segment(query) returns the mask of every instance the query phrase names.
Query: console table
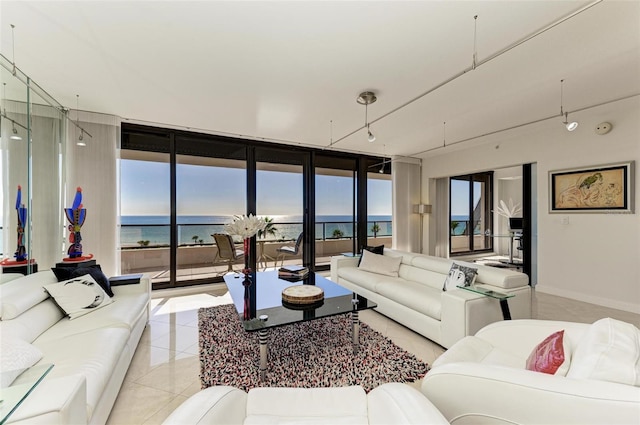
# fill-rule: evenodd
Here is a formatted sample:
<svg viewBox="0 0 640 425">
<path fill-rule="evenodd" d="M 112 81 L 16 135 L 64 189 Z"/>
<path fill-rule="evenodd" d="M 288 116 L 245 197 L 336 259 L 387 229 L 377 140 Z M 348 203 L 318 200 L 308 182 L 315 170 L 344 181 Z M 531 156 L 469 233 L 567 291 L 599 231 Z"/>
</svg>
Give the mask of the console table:
<svg viewBox="0 0 640 425">
<path fill-rule="evenodd" d="M 515 296 L 511 294 L 506 294 L 487 289 L 473 285 L 469 286 L 463 286 L 459 285 L 458 288 L 479 294 L 492 298 L 499 300 L 504 320 L 511 320 L 510 312 L 507 300 Z"/>
</svg>

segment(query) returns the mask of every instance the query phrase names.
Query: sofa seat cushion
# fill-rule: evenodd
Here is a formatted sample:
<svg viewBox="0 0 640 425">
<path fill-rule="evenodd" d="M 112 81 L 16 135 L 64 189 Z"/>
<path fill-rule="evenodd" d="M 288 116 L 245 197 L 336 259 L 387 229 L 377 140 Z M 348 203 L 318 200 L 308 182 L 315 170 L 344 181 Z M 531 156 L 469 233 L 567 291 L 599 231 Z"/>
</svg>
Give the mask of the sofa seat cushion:
<svg viewBox="0 0 640 425">
<path fill-rule="evenodd" d="M 317 388 L 255 388 L 249 391 L 246 410 L 247 414 L 244 424 L 271 424 L 294 423 L 317 424 L 368 424 L 368 410 L 367 397 L 363 388 L 359 386 L 349 387 Z"/>
<path fill-rule="evenodd" d="M 86 376 L 87 402 L 87 409 L 89 418 L 100 400 L 110 379 L 127 344 L 130 334 L 129 329 L 113 327 L 115 328 L 102 328 L 53 340 L 43 341 L 36 340 L 33 345 L 43 353 L 42 363 L 51 363 L 55 365 L 49 374 L 51 378 L 80 374 Z"/>
<path fill-rule="evenodd" d="M 0 334 L 3 337 L 14 337 L 23 339 L 28 342 L 32 342 L 61 320 L 64 316 L 61 310 L 50 297 L 35 306 L 24 312 L 14 319 L 10 320 L 0 320 Z"/>
<path fill-rule="evenodd" d="M 379 282 L 386 281 L 395 281 L 400 284 L 405 281 L 400 278 L 396 278 L 366 271 L 363 270 L 356 267 L 343 267 L 338 270 L 338 274 L 339 278 L 342 278 L 372 292 L 377 292 L 377 286 Z"/>
<path fill-rule="evenodd" d="M 39 340 L 41 342 L 58 340 L 76 334 L 88 332 L 98 328 L 111 327 L 122 327 L 130 332 L 142 314 L 146 311 L 144 307 L 148 300 L 148 296 L 144 293 L 131 294 L 114 296 L 112 303 L 87 315 L 71 320 L 64 318 L 51 327 L 48 332 L 42 335 Z"/>
<path fill-rule="evenodd" d="M 429 287 L 417 282 L 404 280 L 397 281 L 385 279 L 376 285 L 377 292 L 381 295 L 393 301 L 437 320 L 441 319 L 441 304 L 442 290 Z"/>
<path fill-rule="evenodd" d="M 433 366 L 434 368 L 445 364 L 465 362 L 477 363 L 502 366 L 520 369 L 524 369 L 525 365 L 525 359 L 518 356 L 495 347 L 490 342 L 475 336 L 467 336 L 455 344 L 435 360 Z"/>
</svg>

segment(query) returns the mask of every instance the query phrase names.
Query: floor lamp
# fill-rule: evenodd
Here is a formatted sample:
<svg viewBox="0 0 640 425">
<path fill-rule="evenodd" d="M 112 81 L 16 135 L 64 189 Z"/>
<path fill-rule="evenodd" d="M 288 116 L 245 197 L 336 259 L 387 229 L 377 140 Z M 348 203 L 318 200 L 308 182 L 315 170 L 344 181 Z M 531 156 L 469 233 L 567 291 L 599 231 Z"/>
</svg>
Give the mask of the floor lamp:
<svg viewBox="0 0 640 425">
<path fill-rule="evenodd" d="M 432 206 L 428 204 L 416 204 L 418 205 L 414 205 L 414 213 L 420 214 L 420 253 L 423 253 L 423 216 L 426 214 L 430 214 L 432 210 Z"/>
</svg>

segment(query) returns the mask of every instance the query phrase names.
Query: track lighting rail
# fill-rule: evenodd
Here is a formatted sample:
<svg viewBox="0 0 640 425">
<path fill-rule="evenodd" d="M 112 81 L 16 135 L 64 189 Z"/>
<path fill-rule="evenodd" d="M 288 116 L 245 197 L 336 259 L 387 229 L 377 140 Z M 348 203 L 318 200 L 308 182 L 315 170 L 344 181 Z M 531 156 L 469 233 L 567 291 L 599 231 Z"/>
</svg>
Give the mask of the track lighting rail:
<svg viewBox="0 0 640 425">
<path fill-rule="evenodd" d="M 377 122 L 408 106 L 444 86 L 459 78 L 467 73 L 476 69 L 480 66 L 485 64 L 507 53 L 517 47 L 533 39 L 555 27 L 576 16 L 596 5 L 604 0 L 596 0 L 562 17 L 540 29 L 518 40 L 506 47 L 482 60 L 478 61 L 474 54 L 472 65 L 450 77 L 424 92 L 384 114 L 373 120 L 368 123 L 369 125 Z M 356 129 L 332 142 L 328 147 L 330 147 L 344 140 L 363 129 L 364 126 Z"/>
</svg>

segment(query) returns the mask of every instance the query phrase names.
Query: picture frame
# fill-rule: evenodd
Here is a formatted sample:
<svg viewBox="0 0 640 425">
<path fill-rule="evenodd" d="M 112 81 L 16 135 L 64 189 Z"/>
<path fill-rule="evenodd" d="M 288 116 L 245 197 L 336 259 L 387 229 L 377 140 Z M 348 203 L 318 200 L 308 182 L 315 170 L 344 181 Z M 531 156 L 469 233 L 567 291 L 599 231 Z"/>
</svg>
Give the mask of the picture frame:
<svg viewBox="0 0 640 425">
<path fill-rule="evenodd" d="M 634 213 L 634 169 L 635 161 L 626 162 L 587 167 L 549 171 L 549 213 Z"/>
</svg>

